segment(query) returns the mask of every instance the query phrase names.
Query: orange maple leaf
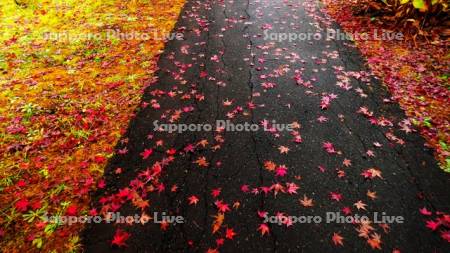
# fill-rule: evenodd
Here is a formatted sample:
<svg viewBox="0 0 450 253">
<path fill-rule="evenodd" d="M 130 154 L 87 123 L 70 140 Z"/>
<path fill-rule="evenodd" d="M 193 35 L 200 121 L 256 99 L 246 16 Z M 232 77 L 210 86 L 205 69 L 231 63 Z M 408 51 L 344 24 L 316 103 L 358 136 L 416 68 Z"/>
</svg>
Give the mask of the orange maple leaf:
<svg viewBox="0 0 450 253">
<path fill-rule="evenodd" d="M 197 143 L 197 146 L 201 145 L 201 146 L 205 147 L 210 143 L 205 139 L 202 140 Z"/>
<path fill-rule="evenodd" d="M 313 199 L 306 198 L 308 197 L 305 195 L 302 197 L 304 198 L 299 200 L 301 205 L 303 205 L 305 207 L 310 207 L 314 206 L 313 201 Z"/>
<path fill-rule="evenodd" d="M 372 249 L 377 249 L 381 250 L 381 236 L 376 233 L 372 233 L 374 234 L 370 237 L 371 238 L 367 240 L 368 244 L 370 245 Z"/>
<path fill-rule="evenodd" d="M 265 161 L 264 164 L 265 169 L 269 171 L 274 171 L 276 167 L 276 164 L 274 162 L 270 161 Z"/>
<path fill-rule="evenodd" d="M 205 157 L 200 157 L 193 163 L 195 163 L 202 167 L 208 167 L 209 165 L 209 163 L 207 162 Z"/>
<path fill-rule="evenodd" d="M 213 216 L 215 219 L 212 226 L 212 232 L 213 234 L 217 232 L 219 230 L 223 223 L 225 217 L 224 214 L 219 212 L 216 216 Z"/>
<path fill-rule="evenodd" d="M 339 245 L 343 246 L 343 240 L 344 238 L 338 233 L 333 233 L 332 240 L 335 245 Z"/>
<path fill-rule="evenodd" d="M 369 190 L 368 190 L 366 195 L 371 199 L 372 199 L 372 200 L 377 198 L 376 193 L 377 192 L 373 192 Z"/>
</svg>

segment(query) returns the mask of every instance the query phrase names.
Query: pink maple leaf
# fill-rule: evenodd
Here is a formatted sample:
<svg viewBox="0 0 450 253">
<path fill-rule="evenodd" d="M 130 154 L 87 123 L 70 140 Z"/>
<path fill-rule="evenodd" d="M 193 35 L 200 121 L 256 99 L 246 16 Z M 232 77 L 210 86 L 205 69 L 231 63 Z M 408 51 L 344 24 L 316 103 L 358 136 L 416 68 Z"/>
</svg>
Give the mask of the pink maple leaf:
<svg viewBox="0 0 450 253">
<path fill-rule="evenodd" d="M 329 153 L 332 154 L 336 153 L 336 151 L 333 144 L 330 142 L 324 142 L 322 147 Z"/>
<path fill-rule="evenodd" d="M 298 187 L 295 183 L 286 183 L 287 187 L 287 192 L 290 194 L 297 194 L 297 190 L 299 189 L 299 185 Z"/>
<path fill-rule="evenodd" d="M 432 215 L 432 211 L 431 213 L 429 210 L 428 211 L 426 207 L 422 207 L 424 208 L 419 209 L 419 212 L 423 215 L 428 216 Z"/>
<path fill-rule="evenodd" d="M 442 224 L 439 221 L 435 222 L 437 221 L 430 220 L 426 222 L 426 227 L 432 230 L 433 231 L 434 231 Z"/>
<path fill-rule="evenodd" d="M 337 201 L 341 201 L 343 197 L 342 196 L 340 193 L 332 192 L 330 192 L 330 198 L 333 200 Z"/>
<path fill-rule="evenodd" d="M 277 167 L 275 173 L 276 176 L 280 176 L 282 177 L 286 175 L 287 173 L 287 169 L 284 165 L 280 165 L 282 166 Z"/>
</svg>

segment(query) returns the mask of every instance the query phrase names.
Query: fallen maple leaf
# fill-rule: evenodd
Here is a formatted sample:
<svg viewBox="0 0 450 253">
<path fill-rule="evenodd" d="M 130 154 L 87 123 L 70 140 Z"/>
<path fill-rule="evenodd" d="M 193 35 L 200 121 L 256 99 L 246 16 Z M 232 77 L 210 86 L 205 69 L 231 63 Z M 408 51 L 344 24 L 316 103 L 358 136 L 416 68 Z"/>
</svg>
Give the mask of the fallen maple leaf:
<svg viewBox="0 0 450 253">
<path fill-rule="evenodd" d="M 278 176 L 284 177 L 287 173 L 287 167 L 284 165 L 280 165 L 280 166 L 276 168 L 275 175 Z"/>
<path fill-rule="evenodd" d="M 226 106 L 231 106 L 233 102 L 227 99 L 224 101 L 223 100 L 223 105 Z"/>
<path fill-rule="evenodd" d="M 233 238 L 236 234 L 233 230 L 234 229 L 231 229 L 227 228 L 226 231 L 226 236 L 224 236 L 228 239 L 232 240 Z"/>
<path fill-rule="evenodd" d="M 376 193 L 377 192 L 373 192 L 369 190 L 368 190 L 366 194 L 369 198 L 373 200 L 377 198 Z"/>
<path fill-rule="evenodd" d="M 344 207 L 340 210 L 346 215 L 350 215 L 352 213 L 350 207 L 346 206 L 347 207 Z"/>
<path fill-rule="evenodd" d="M 317 122 L 318 121 L 321 123 L 327 122 L 328 120 L 328 118 L 324 116 L 321 116 L 317 118 Z"/>
<path fill-rule="evenodd" d="M 379 223 L 381 224 L 378 224 L 383 230 L 386 234 L 390 231 L 390 226 L 388 224 L 384 223 Z"/>
<path fill-rule="evenodd" d="M 113 245 L 115 245 L 119 247 L 123 247 L 127 246 L 125 242 L 129 238 L 130 234 L 127 232 L 121 229 L 117 229 L 113 239 L 111 243 Z"/>
<path fill-rule="evenodd" d="M 346 158 L 345 158 L 343 162 L 343 165 L 347 167 L 351 166 L 351 160 L 350 160 Z"/>
<path fill-rule="evenodd" d="M 279 148 L 278 148 L 280 152 L 280 154 L 287 154 L 290 150 L 288 147 L 284 146 L 279 146 Z"/>
<path fill-rule="evenodd" d="M 369 245 L 370 245 L 372 249 L 377 249 L 381 250 L 381 245 L 380 247 L 381 241 L 381 236 L 376 233 L 374 233 L 367 241 Z"/>
<path fill-rule="evenodd" d="M 367 150 L 367 152 L 366 153 L 368 157 L 375 157 L 375 153 L 371 150 Z"/>
<path fill-rule="evenodd" d="M 428 221 L 426 221 L 426 227 L 432 230 L 433 231 L 434 231 L 442 224 L 439 221 L 435 222 L 437 221 L 430 220 Z"/>
<path fill-rule="evenodd" d="M 209 144 L 208 140 L 204 139 L 202 140 L 201 140 L 195 145 L 205 147 Z"/>
<path fill-rule="evenodd" d="M 202 167 L 208 167 L 209 165 L 209 163 L 207 162 L 205 157 L 200 157 L 195 161 L 193 162 L 195 163 Z"/>
<path fill-rule="evenodd" d="M 267 224 L 264 223 L 260 225 L 257 230 L 261 232 L 261 235 L 265 235 L 265 234 L 269 233 L 269 228 Z"/>
<path fill-rule="evenodd" d="M 225 241 L 225 239 L 223 238 L 219 238 L 221 239 L 216 239 L 216 243 L 217 247 L 219 247 L 223 245 Z"/>
<path fill-rule="evenodd" d="M 297 191 L 300 187 L 294 183 L 286 183 L 287 189 L 286 191 L 290 194 L 297 194 Z"/>
<path fill-rule="evenodd" d="M 441 231 L 441 238 L 445 240 L 449 243 L 450 243 L 450 232 L 449 230 L 445 231 L 443 231 L 445 230 Z"/>
<path fill-rule="evenodd" d="M 166 231 L 168 229 L 169 225 L 170 225 L 168 221 L 162 221 L 160 224 L 160 228 L 162 231 Z"/>
<path fill-rule="evenodd" d="M 217 189 L 213 189 L 211 193 L 211 195 L 215 198 L 217 198 L 219 196 L 221 192 L 221 188 L 215 188 Z"/>
<path fill-rule="evenodd" d="M 370 171 L 372 175 L 372 177 L 378 177 L 382 179 L 384 178 L 381 176 L 381 171 L 375 168 L 371 168 Z"/>
<path fill-rule="evenodd" d="M 361 209 L 366 210 L 366 208 L 364 208 L 368 205 L 364 204 L 360 199 L 358 202 L 354 203 L 354 206 L 359 210 Z"/>
<path fill-rule="evenodd" d="M 212 232 L 213 234 L 217 232 L 219 230 L 223 223 L 225 217 L 223 213 L 219 213 L 215 216 L 213 217 L 216 219 L 214 219 L 212 227 Z"/>
<path fill-rule="evenodd" d="M 194 195 L 193 195 L 188 198 L 190 206 L 191 205 L 196 205 L 198 203 L 199 199 L 199 198 Z"/>
<path fill-rule="evenodd" d="M 378 177 L 382 179 L 383 179 L 382 174 L 381 176 L 381 171 L 375 168 L 370 168 L 366 170 L 365 170 L 360 174 L 365 178 L 374 179 L 372 178 Z"/>
<path fill-rule="evenodd" d="M 250 185 L 242 185 L 241 187 L 241 191 L 245 193 L 249 192 L 250 191 L 249 186 Z"/>
<path fill-rule="evenodd" d="M 432 212 L 428 211 L 426 207 L 422 207 L 424 208 L 419 209 L 419 212 L 423 215 L 428 216 L 432 215 Z"/>
<path fill-rule="evenodd" d="M 312 207 L 313 205 L 313 200 L 306 197 L 308 196 L 304 195 L 303 197 L 304 198 L 299 200 L 301 205 L 303 205 L 305 207 Z"/>
<path fill-rule="evenodd" d="M 270 161 L 265 161 L 264 164 L 265 169 L 269 171 L 274 171 L 276 167 L 276 164 L 274 162 Z"/>
<path fill-rule="evenodd" d="M 146 149 L 141 153 L 140 154 L 144 160 L 148 158 L 153 152 L 153 149 Z"/>
<path fill-rule="evenodd" d="M 324 142 L 323 145 L 323 147 L 326 151 L 327 152 L 331 154 L 337 153 L 336 152 L 336 151 L 333 144 L 330 142 Z"/>
<path fill-rule="evenodd" d="M 332 192 L 330 192 L 330 198 L 333 200 L 337 201 L 341 201 L 343 197 L 342 196 L 340 193 Z"/>
<path fill-rule="evenodd" d="M 336 246 L 339 245 L 343 246 L 343 239 L 344 239 L 341 235 L 337 233 L 333 233 L 332 240 L 333 242 Z"/>
<path fill-rule="evenodd" d="M 321 99 L 321 101 L 320 108 L 324 110 L 328 108 L 330 104 L 330 102 L 331 100 L 329 96 L 323 96 Z"/>
<path fill-rule="evenodd" d="M 214 202 L 216 206 L 219 210 L 220 212 L 224 213 L 228 211 L 230 211 L 229 205 L 225 203 L 224 204 L 222 200 L 218 200 Z"/>
</svg>

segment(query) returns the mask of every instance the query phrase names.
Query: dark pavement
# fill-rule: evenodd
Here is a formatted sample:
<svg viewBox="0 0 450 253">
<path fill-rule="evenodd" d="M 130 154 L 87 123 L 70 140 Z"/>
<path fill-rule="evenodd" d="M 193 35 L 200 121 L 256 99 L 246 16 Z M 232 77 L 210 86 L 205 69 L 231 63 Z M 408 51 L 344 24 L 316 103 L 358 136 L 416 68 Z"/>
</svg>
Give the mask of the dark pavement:
<svg viewBox="0 0 450 253">
<path fill-rule="evenodd" d="M 159 62 L 158 80 L 146 88 L 142 104 L 117 148 L 118 152 L 110 161 L 105 173 L 106 187 L 94 194 L 92 206 L 98 210 L 118 211 L 123 215 L 164 213 L 183 216 L 185 223 L 162 227 L 152 221 L 146 224 L 92 224 L 84 231 L 85 252 L 204 252 L 215 249 L 221 252 L 390 252 L 397 248 L 401 252 L 450 252 L 450 244 L 440 237 L 440 228 L 433 232 L 426 225 L 426 221 L 435 218 L 435 211 L 450 212 L 449 176 L 439 169 L 430 149 L 424 148 L 424 142 L 417 132 L 411 132 L 405 115 L 378 80 L 371 75 L 359 53 L 351 42 L 321 39 L 286 41 L 265 40 L 265 33 L 321 33 L 325 38 L 327 28 L 339 28 L 318 10 L 315 1 L 273 0 L 215 1 L 187 1 L 174 32 L 184 33 L 184 40 L 169 40 Z M 383 225 L 371 223 L 367 236 L 362 235 L 359 224 L 317 223 L 296 223 L 289 226 L 268 223 L 269 233 L 262 235 L 258 229 L 264 220 L 257 214 L 266 211 L 270 217 L 280 211 L 287 216 L 325 216 L 327 212 L 342 212 L 350 208 L 351 214 L 367 215 L 373 221 L 374 212 L 403 217 L 406 222 Z M 222 131 L 204 131 L 177 133 L 154 131 L 154 122 L 184 124 L 215 124 L 215 120 L 228 120 L 235 124 L 244 123 L 260 124 L 264 120 L 285 124 L 296 122 L 301 126 L 293 132 L 255 131 L 242 132 Z M 117 227 L 131 234 L 125 247 L 110 246 Z M 213 224 L 221 206 L 225 218 L 218 231 L 213 234 Z M 381 236 L 381 249 L 372 249 L 367 240 L 377 236 Z M 155 163 L 161 165 L 162 171 L 149 178 L 142 174 L 148 167 L 153 174 L 158 168 Z M 343 245 L 335 245 L 332 240 L 334 232 L 343 237 Z M 314 202 L 312 207 L 302 205 L 299 201 L 305 195 Z M 432 217 L 423 215 L 418 210 L 425 207 L 433 213 Z M 149 207 L 137 208 L 140 199 L 148 201 Z M 226 238 L 226 228 L 232 229 L 237 235 Z M 199 199 L 197 205 L 189 202 L 192 195 Z M 145 149 L 154 152 L 143 159 Z M 221 188 L 219 196 L 213 196 L 212 191 Z M 367 191 L 376 192 L 376 198 L 368 196 Z M 358 210 L 358 200 L 367 205 Z M 329 196 L 343 196 L 338 202 Z M 268 160 L 276 164 L 274 171 Z M 285 146 L 289 152 L 282 152 Z"/>
</svg>

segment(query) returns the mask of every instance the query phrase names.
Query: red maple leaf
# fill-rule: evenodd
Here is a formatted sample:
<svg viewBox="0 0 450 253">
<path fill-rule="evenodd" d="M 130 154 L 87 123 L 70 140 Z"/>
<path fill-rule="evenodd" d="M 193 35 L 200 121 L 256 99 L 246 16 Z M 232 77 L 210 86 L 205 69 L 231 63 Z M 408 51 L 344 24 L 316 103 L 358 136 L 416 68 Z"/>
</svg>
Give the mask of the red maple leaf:
<svg viewBox="0 0 450 253">
<path fill-rule="evenodd" d="M 215 198 L 217 198 L 219 196 L 221 192 L 221 188 L 215 188 L 217 189 L 213 189 L 211 193 L 211 195 Z"/>
<path fill-rule="evenodd" d="M 107 160 L 106 159 L 104 156 L 98 155 L 94 157 L 94 161 L 97 163 L 103 163 Z"/>
<path fill-rule="evenodd" d="M 77 206 L 73 204 L 69 206 L 66 210 L 66 214 L 69 216 L 76 216 L 78 212 L 77 207 Z"/>
<path fill-rule="evenodd" d="M 25 187 L 26 185 L 26 184 L 25 180 L 22 179 L 20 180 L 16 183 L 16 186 L 21 187 Z"/>
<path fill-rule="evenodd" d="M 217 200 L 216 202 L 215 200 L 215 204 L 217 208 L 218 208 L 220 212 L 225 213 L 225 212 L 230 211 L 229 205 L 220 200 Z"/>
<path fill-rule="evenodd" d="M 15 203 L 15 208 L 18 210 L 23 212 L 27 210 L 29 203 L 30 202 L 26 199 L 21 199 Z"/>
<path fill-rule="evenodd" d="M 146 149 L 141 153 L 139 154 L 142 156 L 144 160 L 148 158 L 153 152 L 153 149 Z"/>
<path fill-rule="evenodd" d="M 125 242 L 129 238 L 130 234 L 126 232 L 121 229 L 117 229 L 113 239 L 111 243 L 113 245 L 115 245 L 119 247 L 123 247 L 127 246 Z"/>
<path fill-rule="evenodd" d="M 233 230 L 234 229 L 231 229 L 227 228 L 226 231 L 226 236 L 224 236 L 228 239 L 232 240 L 233 238 L 236 234 Z"/>
<path fill-rule="evenodd" d="M 168 150 L 165 152 L 169 155 L 173 155 L 176 154 L 176 149 L 172 148 Z"/>
<path fill-rule="evenodd" d="M 219 247 L 223 245 L 224 243 L 224 239 L 222 238 L 218 239 L 216 239 L 216 243 L 217 247 Z"/>
<path fill-rule="evenodd" d="M 160 225 L 160 229 L 163 231 L 166 231 L 167 230 L 169 226 L 169 222 L 165 221 L 162 221 Z"/>
</svg>

